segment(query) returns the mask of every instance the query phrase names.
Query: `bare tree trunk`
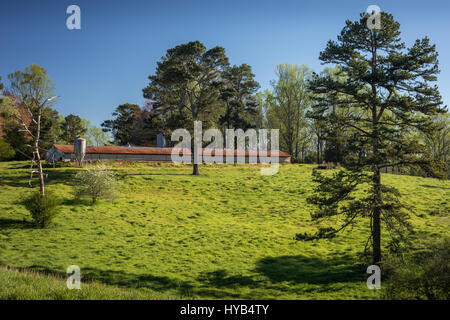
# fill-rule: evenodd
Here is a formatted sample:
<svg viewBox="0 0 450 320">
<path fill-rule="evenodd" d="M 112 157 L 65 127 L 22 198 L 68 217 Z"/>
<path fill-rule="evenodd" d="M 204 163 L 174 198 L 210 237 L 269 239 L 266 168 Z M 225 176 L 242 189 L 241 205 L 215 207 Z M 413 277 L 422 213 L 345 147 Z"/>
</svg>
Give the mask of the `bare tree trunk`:
<svg viewBox="0 0 450 320">
<path fill-rule="evenodd" d="M 36 122 L 36 131 L 34 143 L 34 151 L 36 162 L 37 164 L 39 177 L 40 191 L 42 197 L 45 197 L 45 187 L 44 176 L 42 166 L 39 149 L 40 135 L 40 130 L 41 118 L 42 108 L 40 105 L 38 108 L 38 113 Z"/>
</svg>

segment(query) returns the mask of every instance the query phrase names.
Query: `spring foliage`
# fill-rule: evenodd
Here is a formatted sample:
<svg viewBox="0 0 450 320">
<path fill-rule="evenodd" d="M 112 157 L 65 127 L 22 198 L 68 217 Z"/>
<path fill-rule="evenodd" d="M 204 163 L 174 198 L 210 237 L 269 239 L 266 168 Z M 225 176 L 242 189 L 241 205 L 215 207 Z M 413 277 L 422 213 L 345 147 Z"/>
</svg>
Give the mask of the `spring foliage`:
<svg viewBox="0 0 450 320">
<path fill-rule="evenodd" d="M 96 203 L 97 199 L 111 198 L 114 196 L 116 188 L 116 178 L 114 173 L 109 170 L 105 165 L 98 165 L 86 169 L 77 173 L 75 177 L 76 181 L 75 192 L 76 198 L 86 197 L 90 197 L 92 199 L 92 203 Z"/>
</svg>

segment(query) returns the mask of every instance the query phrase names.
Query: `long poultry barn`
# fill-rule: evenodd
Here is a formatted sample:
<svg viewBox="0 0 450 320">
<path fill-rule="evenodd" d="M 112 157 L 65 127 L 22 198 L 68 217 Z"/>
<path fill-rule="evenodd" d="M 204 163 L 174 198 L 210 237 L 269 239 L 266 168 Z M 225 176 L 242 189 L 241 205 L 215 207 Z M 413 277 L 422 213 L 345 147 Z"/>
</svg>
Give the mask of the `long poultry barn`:
<svg viewBox="0 0 450 320">
<path fill-rule="evenodd" d="M 84 161 L 94 161 L 98 160 L 107 161 L 120 161 L 143 162 L 172 162 L 172 156 L 173 148 L 165 147 L 150 147 L 116 146 L 86 146 Z M 54 144 L 44 157 L 47 162 L 71 161 L 75 161 L 75 149 L 73 145 L 64 145 Z M 237 156 L 241 156 L 245 158 L 245 163 L 250 163 L 255 161 L 260 162 L 267 162 L 265 161 L 260 161 L 260 156 L 271 157 L 271 153 L 264 154 L 257 152 L 244 152 L 234 150 L 234 162 L 237 162 Z M 210 150 L 207 154 L 207 149 L 202 149 L 203 155 L 220 156 L 224 157 L 222 163 L 227 163 L 226 156 L 226 150 Z M 285 152 L 279 151 L 278 158 L 279 163 L 290 163 L 291 155 Z M 190 156 L 191 152 L 187 149 L 177 149 L 177 153 L 181 155 L 185 154 Z"/>
</svg>

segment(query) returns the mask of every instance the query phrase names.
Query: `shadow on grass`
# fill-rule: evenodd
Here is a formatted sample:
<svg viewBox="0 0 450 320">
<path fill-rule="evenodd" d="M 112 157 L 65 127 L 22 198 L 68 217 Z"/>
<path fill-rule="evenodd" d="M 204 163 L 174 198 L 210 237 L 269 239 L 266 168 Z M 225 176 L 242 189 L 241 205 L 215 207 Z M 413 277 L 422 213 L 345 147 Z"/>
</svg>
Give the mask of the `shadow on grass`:
<svg viewBox="0 0 450 320">
<path fill-rule="evenodd" d="M 160 173 L 153 172 L 149 173 L 126 173 L 128 174 L 119 173 L 118 175 L 122 177 L 133 176 L 192 176 L 192 174 L 191 172 L 187 173 L 170 173 L 162 172 Z"/>
<path fill-rule="evenodd" d="M 105 270 L 101 270 L 93 268 L 84 268 L 82 271 L 86 280 L 93 280 L 107 283 L 123 287 L 137 288 L 142 287 L 148 288 L 159 291 L 163 291 L 172 289 L 176 289 L 181 293 L 188 291 L 194 287 L 192 285 L 185 281 L 175 279 L 164 276 L 157 276 L 150 274 L 137 274 L 125 273 L 121 271 Z"/>
<path fill-rule="evenodd" d="M 427 185 L 420 185 L 421 187 L 430 188 L 437 189 L 450 190 L 450 187 L 439 186 Z"/>
<path fill-rule="evenodd" d="M 256 271 L 265 276 L 273 283 L 285 282 L 314 284 L 323 285 L 339 282 L 351 282 L 360 281 L 364 277 L 360 274 L 354 259 L 350 256 L 345 256 L 329 259 L 323 259 L 298 255 L 296 256 L 267 257 L 258 261 Z"/>
<path fill-rule="evenodd" d="M 255 280 L 251 277 L 247 276 L 237 275 L 229 276 L 227 271 L 223 269 L 221 269 L 211 272 L 207 272 L 200 275 L 197 279 L 198 281 L 213 287 L 234 287 L 239 286 L 254 287 L 260 282 Z"/>
<path fill-rule="evenodd" d="M 45 178 L 46 185 L 58 184 L 59 183 L 67 185 L 74 185 L 73 178 L 77 172 L 73 171 L 66 171 L 56 170 L 52 171 L 48 170 L 44 170 L 44 173 L 48 175 L 46 179 Z M 9 175 L 0 175 L 0 186 L 21 187 L 29 187 L 28 183 L 30 174 L 27 172 L 22 175 L 13 176 Z M 38 173 L 33 175 L 32 183 L 33 187 L 38 186 L 39 184 L 38 177 Z"/>
<path fill-rule="evenodd" d="M 81 206 L 94 207 L 94 204 L 93 204 L 91 199 L 87 198 L 81 198 L 71 197 L 69 198 L 64 198 L 64 199 L 61 203 L 61 205 L 68 206 Z"/>
<path fill-rule="evenodd" d="M 281 289 L 298 293 L 301 284 L 320 285 L 322 291 L 336 290 L 331 285 L 336 283 L 355 282 L 363 281 L 365 275 L 358 270 L 354 257 L 348 256 L 328 259 L 312 258 L 299 255 L 294 256 L 265 257 L 257 262 L 254 271 L 258 274 L 251 276 L 237 274 L 231 275 L 228 270 L 221 269 L 203 273 L 193 281 L 179 279 L 145 273 L 137 274 L 114 270 L 91 268 L 81 268 L 83 281 L 95 281 L 126 288 L 147 288 L 160 292 L 173 291 L 184 297 L 196 296 L 205 297 L 243 299 L 248 298 L 248 290 L 240 291 L 241 287 L 262 292 Z M 35 265 L 27 268 L 33 270 L 66 278 L 67 274 L 41 266 Z"/>
<path fill-rule="evenodd" d="M 28 229 L 35 228 L 35 225 L 31 222 L 25 220 L 21 220 L 4 218 L 0 218 L 0 228 L 1 230 L 12 229 Z"/>
<path fill-rule="evenodd" d="M 192 293 L 193 286 L 187 282 L 163 276 L 157 276 L 149 274 L 139 274 L 127 273 L 122 271 L 108 270 L 107 269 L 103 270 L 87 267 L 85 268 L 81 267 L 82 281 L 87 282 L 94 281 L 125 288 L 146 288 L 161 292 L 169 290 L 174 290 L 183 296 L 188 296 Z M 55 270 L 44 266 L 37 265 L 33 265 L 23 269 L 37 271 L 37 272 L 62 278 L 67 278 L 67 274 L 59 270 Z"/>
<path fill-rule="evenodd" d="M 258 261 L 254 271 L 268 279 L 268 281 L 256 280 L 252 277 L 237 275 L 229 276 L 226 270 L 221 269 L 203 274 L 196 280 L 214 287 L 234 287 L 238 286 L 255 287 L 268 282 L 274 284 L 284 282 L 290 282 L 294 284 L 300 284 L 304 283 L 309 284 L 324 285 L 339 282 L 352 282 L 359 281 L 364 278 L 359 271 L 354 259 L 349 256 L 344 256 L 339 258 L 325 259 L 307 257 L 300 255 L 295 256 L 266 257 Z"/>
<path fill-rule="evenodd" d="M 262 292 L 269 289 L 291 291 L 298 294 L 299 287 L 297 285 L 305 284 L 310 285 L 320 285 L 323 292 L 334 290 L 332 284 L 339 283 L 364 281 L 364 276 L 360 271 L 354 257 L 350 256 L 344 256 L 337 258 L 326 259 L 312 258 L 300 255 L 294 256 L 267 257 L 259 260 L 256 264 L 255 272 L 260 276 L 229 275 L 227 271 L 222 269 L 201 274 L 196 280 L 202 284 L 193 291 L 198 295 L 213 296 L 217 298 L 236 298 L 238 299 L 249 298 L 239 293 L 236 289 L 243 287 Z"/>
</svg>

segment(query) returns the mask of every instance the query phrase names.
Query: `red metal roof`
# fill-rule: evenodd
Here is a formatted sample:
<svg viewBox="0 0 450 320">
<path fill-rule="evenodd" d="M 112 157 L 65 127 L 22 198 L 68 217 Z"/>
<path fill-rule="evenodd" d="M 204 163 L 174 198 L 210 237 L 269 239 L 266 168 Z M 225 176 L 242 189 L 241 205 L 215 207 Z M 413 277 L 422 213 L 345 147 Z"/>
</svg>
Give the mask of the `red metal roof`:
<svg viewBox="0 0 450 320">
<path fill-rule="evenodd" d="M 171 148 L 151 147 L 133 147 L 111 146 L 86 146 L 86 154 L 128 154 L 151 155 L 171 155 L 173 150 L 179 149 L 178 154 L 191 154 L 191 151 L 188 149 Z M 247 152 L 249 151 L 233 150 L 235 151 L 226 149 L 222 150 L 206 149 L 202 149 L 204 155 L 206 153 L 212 156 L 219 155 L 227 155 L 227 151 L 231 151 L 231 154 L 242 156 L 259 156 L 260 152 L 253 151 Z M 64 153 L 74 153 L 74 145 L 63 145 L 55 144 L 54 147 Z M 290 157 L 291 155 L 285 152 L 279 151 L 279 157 Z M 270 150 L 266 155 L 261 153 L 261 156 L 271 156 Z"/>
</svg>

